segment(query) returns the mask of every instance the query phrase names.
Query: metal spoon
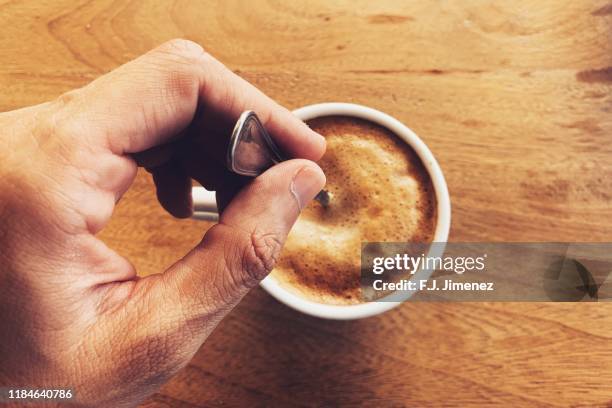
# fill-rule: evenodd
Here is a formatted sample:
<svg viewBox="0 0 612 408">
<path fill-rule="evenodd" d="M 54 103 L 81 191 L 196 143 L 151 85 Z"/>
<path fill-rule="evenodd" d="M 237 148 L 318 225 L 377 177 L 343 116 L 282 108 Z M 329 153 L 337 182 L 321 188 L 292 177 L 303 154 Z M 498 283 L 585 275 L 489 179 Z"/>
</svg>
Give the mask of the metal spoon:
<svg viewBox="0 0 612 408">
<path fill-rule="evenodd" d="M 270 136 L 257 116 L 254 111 L 245 111 L 240 116 L 233 130 L 228 150 L 227 159 L 227 165 L 230 171 L 245 176 L 255 177 L 274 165 L 285 160 L 280 151 Z M 319 203 L 325 207 L 329 206 L 331 196 L 329 192 L 321 190 L 315 198 Z"/>
</svg>

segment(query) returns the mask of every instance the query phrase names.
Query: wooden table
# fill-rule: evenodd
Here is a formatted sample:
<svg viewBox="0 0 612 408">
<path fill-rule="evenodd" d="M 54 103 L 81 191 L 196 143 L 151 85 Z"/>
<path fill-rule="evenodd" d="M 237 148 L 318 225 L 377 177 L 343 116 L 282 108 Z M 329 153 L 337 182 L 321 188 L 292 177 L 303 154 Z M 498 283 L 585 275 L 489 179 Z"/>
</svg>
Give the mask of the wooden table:
<svg viewBox="0 0 612 408">
<path fill-rule="evenodd" d="M 413 128 L 434 151 L 447 177 L 453 204 L 452 240 L 533 241 L 611 241 L 612 230 L 612 2 L 583 0 L 483 1 L 209 1 L 0 1 L 0 110 L 9 110 L 47 100 L 85 83 L 173 36 L 196 40 L 235 71 L 290 108 L 321 101 L 348 101 L 369 105 L 392 114 Z M 382 316 L 351 322 L 323 321 L 293 312 L 257 288 L 227 317 L 186 368 L 143 405 L 148 407 L 325 405 L 414 406 L 464 406 L 479 403 L 508 406 L 612 406 L 612 304 L 410 303 Z M 142 171 L 102 235 L 105 241 L 132 260 L 143 275 L 160 272 L 199 240 L 209 223 L 172 220 L 157 205 L 150 177 Z"/>
</svg>

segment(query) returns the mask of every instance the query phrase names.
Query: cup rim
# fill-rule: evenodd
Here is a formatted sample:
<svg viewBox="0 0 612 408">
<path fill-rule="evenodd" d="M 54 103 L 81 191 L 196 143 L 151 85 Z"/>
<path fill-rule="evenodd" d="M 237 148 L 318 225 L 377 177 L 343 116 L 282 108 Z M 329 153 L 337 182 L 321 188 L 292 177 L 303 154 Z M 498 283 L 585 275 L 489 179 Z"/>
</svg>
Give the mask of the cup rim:
<svg viewBox="0 0 612 408">
<path fill-rule="evenodd" d="M 366 106 L 350 103 L 330 102 L 307 105 L 294 110 L 293 114 L 303 121 L 326 116 L 348 116 L 366 120 L 387 128 L 410 146 L 420 159 L 428 172 L 434 188 L 437 202 L 437 212 L 436 227 L 432 242 L 446 243 L 449 235 L 451 213 L 450 198 L 446 182 L 441 169 L 432 152 L 416 133 L 397 119 L 381 111 Z M 305 299 L 283 288 L 272 275 L 268 275 L 260 284 L 267 292 L 279 301 L 292 308 L 303 313 L 320 318 L 340 320 L 347 320 L 364 318 L 383 313 L 396 307 L 411 296 L 409 295 L 401 301 L 392 301 L 361 303 L 354 305 L 334 305 L 320 303 Z"/>
</svg>

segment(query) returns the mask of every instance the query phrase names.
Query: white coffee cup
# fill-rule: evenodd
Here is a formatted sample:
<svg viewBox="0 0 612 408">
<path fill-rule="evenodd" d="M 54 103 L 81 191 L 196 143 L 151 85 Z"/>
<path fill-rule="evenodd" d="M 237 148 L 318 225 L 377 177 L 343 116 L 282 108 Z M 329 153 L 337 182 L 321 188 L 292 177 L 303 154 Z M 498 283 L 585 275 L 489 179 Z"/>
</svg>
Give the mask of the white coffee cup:
<svg viewBox="0 0 612 408">
<path fill-rule="evenodd" d="M 439 165 L 435 159 L 432 153 L 422 140 L 409 128 L 393 117 L 380 111 L 361 105 L 346 103 L 321 103 L 302 107 L 292 112 L 303 121 L 326 116 L 346 116 L 364 119 L 382 126 L 388 129 L 408 144 L 419 157 L 430 176 L 435 192 L 437 204 L 436 218 L 436 225 L 433 242 L 446 243 L 448 238 L 450 226 L 451 212 L 450 199 L 445 179 Z M 344 320 L 364 318 L 385 312 L 397 306 L 411 296 L 412 292 L 406 292 L 398 297 L 393 297 L 398 301 L 380 301 L 349 305 L 334 305 L 318 303 L 301 297 L 287 290 L 280 285 L 273 275 L 270 275 L 261 282 L 261 286 L 279 301 L 298 311 L 314 316 L 322 318 Z M 194 187 L 193 194 L 195 218 L 214 220 L 218 218 L 214 193 L 206 190 L 201 187 Z M 414 279 L 427 279 L 432 272 L 427 270 L 419 270 Z M 436 250 L 441 251 L 445 245 L 437 245 Z"/>
</svg>

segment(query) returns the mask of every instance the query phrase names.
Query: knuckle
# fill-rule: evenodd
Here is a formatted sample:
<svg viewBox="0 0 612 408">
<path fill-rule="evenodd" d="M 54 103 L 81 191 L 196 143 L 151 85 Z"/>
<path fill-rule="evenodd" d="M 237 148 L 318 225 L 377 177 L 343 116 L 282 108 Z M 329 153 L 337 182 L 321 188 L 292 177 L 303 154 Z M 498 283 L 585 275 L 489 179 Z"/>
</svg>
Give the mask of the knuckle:
<svg viewBox="0 0 612 408">
<path fill-rule="evenodd" d="M 83 133 L 83 124 L 81 118 L 79 106 L 80 92 L 79 88 L 65 93 L 56 98 L 51 104 L 50 108 L 45 116 L 45 124 L 44 128 L 48 130 L 53 134 L 61 138 L 66 137 L 75 137 Z"/>
<path fill-rule="evenodd" d="M 79 117 L 75 115 L 66 114 L 63 112 L 58 112 L 51 116 L 48 126 L 52 133 L 54 135 L 62 139 L 72 140 L 79 137 L 79 135 L 84 134 L 83 129 L 83 125 L 81 122 Z"/>
<path fill-rule="evenodd" d="M 230 303 L 240 293 L 255 286 L 273 269 L 280 254 L 283 242 L 277 234 L 271 233 L 251 232 L 221 223 L 214 226 L 207 232 L 201 244 L 209 249 L 211 255 L 216 252 L 217 256 L 201 258 L 204 263 L 195 268 L 204 270 L 212 268 L 215 272 L 208 275 L 209 283 L 206 287 L 211 295 L 210 299 L 226 304 Z"/>
<path fill-rule="evenodd" d="M 74 105 L 78 98 L 79 92 L 78 88 L 67 92 L 57 97 L 55 101 L 57 105 L 61 108 L 69 107 Z"/>
<path fill-rule="evenodd" d="M 164 97 L 170 101 L 176 101 L 180 102 L 187 101 L 193 101 L 197 100 L 198 88 L 198 84 L 195 76 L 189 68 L 182 66 L 174 67 L 166 72 L 160 84 Z M 175 104 L 169 103 L 168 106 L 182 106 L 179 104 Z"/>
<path fill-rule="evenodd" d="M 211 58 L 199 44 L 188 40 L 178 39 L 174 39 L 164 44 L 157 49 L 156 56 L 154 63 L 156 68 L 162 67 L 161 72 L 161 80 L 159 85 L 163 91 L 165 96 L 175 99 L 193 101 L 197 96 L 199 85 L 202 74 L 202 68 L 207 64 L 207 60 Z"/>
<path fill-rule="evenodd" d="M 78 90 L 73 90 L 60 96 L 52 103 L 51 108 L 45 116 L 43 128 L 60 139 L 66 139 L 73 140 L 76 138 L 80 138 L 94 131 L 94 127 L 86 122 L 83 117 L 82 112 L 78 105 L 80 96 Z"/>
<path fill-rule="evenodd" d="M 242 259 L 243 261 L 243 269 L 247 285 L 253 286 L 271 272 L 277 262 L 282 246 L 281 240 L 274 233 L 260 233 L 256 231 L 249 236 L 248 244 L 245 247 Z"/>
<path fill-rule="evenodd" d="M 183 39 L 173 39 L 163 44 L 160 48 L 161 50 L 179 58 L 180 60 L 184 60 L 186 62 L 193 62 L 201 59 L 206 54 L 202 46 L 195 42 L 189 40 Z"/>
</svg>

